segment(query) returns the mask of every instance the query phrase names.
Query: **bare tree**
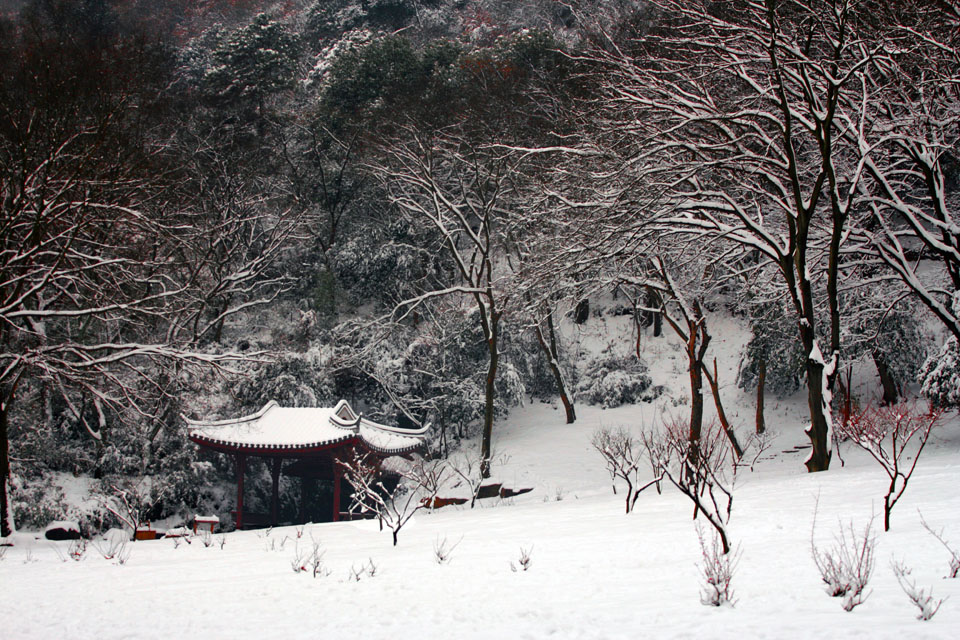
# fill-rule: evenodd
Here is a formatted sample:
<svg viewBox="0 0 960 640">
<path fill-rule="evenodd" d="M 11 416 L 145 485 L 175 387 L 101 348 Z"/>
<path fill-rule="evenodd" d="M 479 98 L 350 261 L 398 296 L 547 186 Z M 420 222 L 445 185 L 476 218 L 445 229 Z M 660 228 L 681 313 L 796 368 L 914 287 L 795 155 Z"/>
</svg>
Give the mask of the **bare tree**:
<svg viewBox="0 0 960 640">
<path fill-rule="evenodd" d="M 708 428 L 703 436 L 696 444 L 696 456 L 692 452 L 693 445 L 687 437 L 689 427 L 682 420 L 665 423 L 662 434 L 644 433 L 643 438 L 644 446 L 650 457 L 651 465 L 694 504 L 693 519 L 702 514 L 718 535 L 725 555 L 731 552 L 731 547 L 727 528 L 731 517 L 733 500 L 732 485 L 724 470 L 723 460 L 725 453 L 722 435 L 718 430 Z"/>
<path fill-rule="evenodd" d="M 737 243 L 760 256 L 775 269 L 793 308 L 806 359 L 811 451 L 806 463 L 809 471 L 827 470 L 830 459 L 832 393 L 840 355 L 841 318 L 838 293 L 842 254 L 855 215 L 864 168 L 860 151 L 847 142 L 847 133 L 863 124 L 862 112 L 852 106 L 874 99 L 862 71 L 876 63 L 877 54 L 862 27 L 869 11 L 863 3 L 817 0 L 810 3 L 736 1 L 718 7 L 709 1 L 654 0 L 650 4 L 658 13 L 658 24 L 626 42 L 603 41 L 593 59 L 605 68 L 604 95 L 611 137 L 620 148 L 628 169 L 618 201 L 630 201 L 629 190 L 643 189 L 642 200 L 660 216 L 662 229 L 686 228 L 694 236 Z"/>
<path fill-rule="evenodd" d="M 444 463 L 427 461 L 421 458 L 411 464 L 402 466 L 395 471 L 399 481 L 391 488 L 385 480 L 380 461 L 373 454 L 356 451 L 351 457 L 336 461 L 344 473 L 344 477 L 354 490 L 354 500 L 350 507 L 351 511 L 375 513 L 381 524 L 392 531 L 393 546 L 397 545 L 399 530 L 421 509 L 426 507 L 436 496 L 447 475 L 448 469 Z"/>
<path fill-rule="evenodd" d="M 925 3 L 871 3 L 869 11 L 874 12 L 872 36 L 877 63 L 862 69 L 862 83 L 870 89 L 872 99 L 854 105 L 865 114 L 867 126 L 845 128 L 847 143 L 858 148 L 866 179 L 859 184 L 860 199 L 871 215 L 869 221 L 860 227 L 855 248 L 886 266 L 889 273 L 929 309 L 959 341 L 960 335 L 960 193 L 952 176 L 960 134 L 960 5 L 954 0 Z"/>
<path fill-rule="evenodd" d="M 838 427 L 837 435 L 839 439 L 852 441 L 855 445 L 866 451 L 881 465 L 890 480 L 884 499 L 884 530 L 889 531 L 891 510 L 902 496 L 934 428 L 939 422 L 942 411 L 919 412 L 914 406 L 906 404 L 899 405 L 865 409 L 852 415 L 849 420 Z"/>
<path fill-rule="evenodd" d="M 7 489 L 10 466 L 8 433 L 12 413 L 24 384 L 40 385 L 45 404 L 55 395 L 95 440 L 102 441 L 108 422 L 122 416 L 159 421 L 158 397 L 170 399 L 167 384 L 185 366 L 219 366 L 239 358 L 238 354 L 207 352 L 198 346 L 200 336 L 216 334 L 229 314 L 272 299 L 279 282 L 267 276 L 289 227 L 253 203 L 237 220 L 198 215 L 177 180 L 182 176 L 176 149 L 139 107 L 156 100 L 163 89 L 140 76 L 150 66 L 119 42 L 103 54 L 114 70 L 76 68 L 66 42 L 24 30 L 17 36 L 42 40 L 17 44 L 37 51 L 39 56 L 3 57 L 6 73 L 0 85 L 0 537 L 9 535 L 14 526 Z M 97 76 L 79 91 L 62 92 L 60 83 L 91 75 Z M 70 61 L 69 69 L 51 64 L 43 56 L 52 52 Z M 37 74 L 37 65 L 52 72 Z M 144 119 L 128 117 L 135 111 Z"/>
<path fill-rule="evenodd" d="M 500 348 L 501 322 L 510 302 L 511 292 L 505 280 L 509 272 L 498 262 L 504 254 L 503 218 L 508 215 L 505 202 L 517 161 L 510 154 L 487 149 L 474 142 L 456 127 L 430 133 L 426 133 L 414 127 L 404 127 L 401 135 L 384 144 L 382 162 L 371 167 L 382 182 L 393 204 L 399 212 L 418 224 L 429 225 L 439 237 L 442 247 L 454 265 L 455 273 L 437 288 L 407 301 L 400 306 L 405 315 L 422 302 L 441 296 L 464 296 L 472 302 L 477 320 L 483 333 L 488 359 L 485 381 L 484 410 L 481 445 L 484 477 L 489 477 L 497 375 L 501 357 Z"/>
<path fill-rule="evenodd" d="M 608 470 L 614 482 L 613 489 L 616 494 L 616 480 L 620 478 L 627 486 L 625 497 L 625 513 L 631 512 L 640 494 L 652 485 L 659 489 L 664 475 L 663 470 L 651 480 L 641 485 L 639 478 L 639 471 L 642 464 L 651 459 L 650 452 L 645 449 L 642 441 L 634 437 L 624 428 L 614 430 L 603 428 L 594 433 L 590 443 L 604 459 Z"/>
</svg>

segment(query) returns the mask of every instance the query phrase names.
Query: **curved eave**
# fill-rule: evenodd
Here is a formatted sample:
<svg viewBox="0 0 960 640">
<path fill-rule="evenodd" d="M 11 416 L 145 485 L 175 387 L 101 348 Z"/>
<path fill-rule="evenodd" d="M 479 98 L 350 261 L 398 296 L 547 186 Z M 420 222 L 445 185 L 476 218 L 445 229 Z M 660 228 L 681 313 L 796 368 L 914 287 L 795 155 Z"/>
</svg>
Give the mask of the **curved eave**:
<svg viewBox="0 0 960 640">
<path fill-rule="evenodd" d="M 386 425 L 378 423 L 361 416 L 359 424 L 378 431 L 401 436 L 419 438 L 426 434 L 431 425 L 425 425 L 417 429 L 410 429 Z"/>
<path fill-rule="evenodd" d="M 421 448 L 424 443 L 420 442 L 401 448 L 386 448 L 378 447 L 362 439 L 361 441 L 364 447 L 369 451 L 382 456 L 401 455 L 414 452 Z"/>
<path fill-rule="evenodd" d="M 275 401 L 271 400 L 262 408 L 253 414 L 236 418 L 213 421 L 194 420 L 181 413 L 181 418 L 189 425 L 193 427 L 216 427 L 241 424 L 258 420 L 272 409 L 280 405 Z"/>
<path fill-rule="evenodd" d="M 259 445 L 243 444 L 216 439 L 199 434 L 191 433 L 189 437 L 191 441 L 202 447 L 221 452 L 249 454 L 257 456 L 274 456 L 293 457 L 321 452 L 327 450 L 341 447 L 347 445 L 361 443 L 366 444 L 354 434 L 347 434 L 338 439 L 322 442 L 292 445 L 279 445 L 269 444 Z"/>
</svg>

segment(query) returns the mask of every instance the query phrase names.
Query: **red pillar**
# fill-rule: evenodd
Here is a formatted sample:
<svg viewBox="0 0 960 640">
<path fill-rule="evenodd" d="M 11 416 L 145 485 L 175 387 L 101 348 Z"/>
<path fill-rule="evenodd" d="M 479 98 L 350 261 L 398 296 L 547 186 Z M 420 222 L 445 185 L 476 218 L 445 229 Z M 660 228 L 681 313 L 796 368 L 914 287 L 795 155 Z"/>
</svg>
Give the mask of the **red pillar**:
<svg viewBox="0 0 960 640">
<path fill-rule="evenodd" d="M 333 498 L 333 521 L 335 522 L 339 521 L 340 517 L 341 485 L 342 472 L 335 460 L 334 462 L 334 485 L 333 489 L 334 493 Z"/>
<path fill-rule="evenodd" d="M 306 511 L 308 496 L 308 480 L 305 476 L 301 476 L 300 481 L 301 489 L 298 520 L 302 523 L 306 523 L 307 519 Z"/>
<path fill-rule="evenodd" d="M 275 527 L 278 523 L 279 499 L 279 478 L 281 469 L 282 459 L 278 457 L 272 459 L 272 467 L 271 471 L 272 481 L 271 506 L 271 525 Z"/>
<path fill-rule="evenodd" d="M 236 459 L 237 471 L 237 506 L 235 523 L 236 529 L 240 530 L 243 526 L 243 508 L 244 486 L 244 479 L 246 463 L 246 456 L 243 454 L 238 454 Z"/>
</svg>

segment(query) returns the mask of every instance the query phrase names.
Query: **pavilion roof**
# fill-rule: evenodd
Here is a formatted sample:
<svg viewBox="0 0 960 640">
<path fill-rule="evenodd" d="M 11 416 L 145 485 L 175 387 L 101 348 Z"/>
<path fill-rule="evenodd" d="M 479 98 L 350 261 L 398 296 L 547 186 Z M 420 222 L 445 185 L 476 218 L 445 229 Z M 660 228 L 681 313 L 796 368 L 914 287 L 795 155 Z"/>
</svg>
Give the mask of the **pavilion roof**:
<svg viewBox="0 0 960 640">
<path fill-rule="evenodd" d="M 247 453 L 297 454 L 353 444 L 360 444 L 380 454 L 397 454 L 411 451 L 421 446 L 426 429 L 412 430 L 387 426 L 368 420 L 355 412 L 345 400 L 341 400 L 335 407 L 297 408 L 281 407 L 273 400 L 255 414 L 227 420 L 203 421 L 184 418 L 190 428 L 189 438 L 198 444 L 220 450 Z"/>
</svg>

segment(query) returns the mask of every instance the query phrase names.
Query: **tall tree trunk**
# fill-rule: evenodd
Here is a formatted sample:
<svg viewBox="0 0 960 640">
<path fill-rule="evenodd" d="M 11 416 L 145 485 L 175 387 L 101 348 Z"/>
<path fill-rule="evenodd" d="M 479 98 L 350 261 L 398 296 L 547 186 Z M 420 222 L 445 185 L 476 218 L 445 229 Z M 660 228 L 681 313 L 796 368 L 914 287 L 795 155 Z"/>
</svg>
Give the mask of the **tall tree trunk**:
<svg viewBox="0 0 960 640">
<path fill-rule="evenodd" d="M 766 361 L 761 359 L 759 365 L 757 397 L 756 424 L 756 433 L 761 434 L 765 432 L 764 407 L 764 399 L 766 368 Z"/>
<path fill-rule="evenodd" d="M 491 310 L 487 341 L 489 362 L 485 385 L 485 403 L 481 450 L 481 474 L 483 478 L 490 478 L 491 457 L 492 453 L 491 447 L 495 402 L 495 384 L 499 358 L 498 341 L 498 330 L 499 320 L 495 311 Z"/>
<path fill-rule="evenodd" d="M 545 337 L 539 322 L 534 329 L 540 346 L 547 358 L 549 366 L 554 377 L 559 395 L 565 411 L 567 424 L 575 423 L 576 417 L 575 408 L 566 388 L 565 380 L 559 365 L 559 355 L 552 311 L 547 311 L 546 318 L 549 336 Z"/>
<path fill-rule="evenodd" d="M 690 444 L 689 455 L 691 459 L 696 459 L 699 455 L 699 445 L 702 435 L 702 429 L 704 406 L 702 391 L 702 358 L 706 345 L 702 344 L 698 347 L 699 329 L 695 323 L 690 323 L 686 348 L 687 352 L 690 383 L 691 407 L 688 439 Z"/>
<path fill-rule="evenodd" d="M 7 538 L 13 534 L 15 527 L 11 501 L 9 495 L 9 486 L 10 466 L 8 432 L 9 413 L 13 395 L 13 391 L 0 387 L 0 431 L 0 486 L 0 525 L 0 538 Z"/>
<path fill-rule="evenodd" d="M 712 376 L 706 368 L 703 369 L 703 373 L 711 389 L 720 423 L 731 445 L 737 460 L 741 459 L 744 452 L 736 437 L 735 433 L 725 413 L 720 396 L 719 389 L 719 378 L 716 358 L 713 359 L 713 371 Z M 703 334 L 706 335 L 706 325 L 701 325 Z"/>
<path fill-rule="evenodd" d="M 808 388 L 808 405 L 811 423 L 805 430 L 811 442 L 811 452 L 805 464 L 809 472 L 825 471 L 829 468 L 831 457 L 830 441 L 832 422 L 828 382 L 823 357 L 815 340 L 812 336 L 813 330 L 805 325 L 801 330 L 804 335 L 804 347 L 808 355 L 806 365 Z"/>
<path fill-rule="evenodd" d="M 589 303 L 589 299 L 585 298 L 577 303 L 574 315 L 574 320 L 576 324 L 583 324 L 588 320 L 590 308 Z"/>
<path fill-rule="evenodd" d="M 880 379 L 883 390 L 882 405 L 895 405 L 899 398 L 899 391 L 898 386 L 891 373 L 882 352 L 875 350 L 872 354 Z"/>
<path fill-rule="evenodd" d="M 661 311 L 651 310 L 645 318 L 645 326 L 653 325 L 653 337 L 660 337 L 662 333 L 662 320 Z M 652 287 L 647 287 L 646 298 L 645 304 L 648 308 L 652 309 L 656 308 L 658 296 L 656 292 Z"/>
</svg>

